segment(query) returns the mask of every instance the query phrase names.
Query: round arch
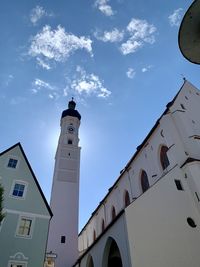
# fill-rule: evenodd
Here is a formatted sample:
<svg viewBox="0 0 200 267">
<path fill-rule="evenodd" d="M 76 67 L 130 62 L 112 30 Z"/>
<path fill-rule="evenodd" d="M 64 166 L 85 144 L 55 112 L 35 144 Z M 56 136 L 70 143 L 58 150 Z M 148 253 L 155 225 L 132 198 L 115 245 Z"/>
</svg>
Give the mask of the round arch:
<svg viewBox="0 0 200 267">
<path fill-rule="evenodd" d="M 106 243 L 103 256 L 102 267 L 123 267 L 123 265 L 120 251 L 118 246 L 115 240 L 111 237 L 109 237 Z"/>
</svg>

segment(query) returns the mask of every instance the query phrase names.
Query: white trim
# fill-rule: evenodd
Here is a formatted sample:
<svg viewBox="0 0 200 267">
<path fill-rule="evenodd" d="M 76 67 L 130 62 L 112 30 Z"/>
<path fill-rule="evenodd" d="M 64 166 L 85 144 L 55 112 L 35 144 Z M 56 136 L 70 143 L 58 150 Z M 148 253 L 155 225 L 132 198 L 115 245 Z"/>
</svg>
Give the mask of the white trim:
<svg viewBox="0 0 200 267">
<path fill-rule="evenodd" d="M 24 200 L 26 196 L 28 184 L 26 181 L 22 180 L 13 180 L 13 181 L 9 195 L 9 197 L 16 199 L 23 200 Z M 16 183 L 20 184 L 25 186 L 24 190 L 23 195 L 22 197 L 18 196 L 14 196 L 13 193 L 14 188 Z"/>
<path fill-rule="evenodd" d="M 23 265 L 23 267 L 27 267 L 27 262 L 23 261 L 19 261 L 11 260 L 8 262 L 8 267 L 11 267 L 11 263 L 13 265 L 14 264 L 19 265 Z"/>
<path fill-rule="evenodd" d="M 19 215 L 19 217 L 16 229 L 15 236 L 17 238 L 32 239 L 33 231 L 35 222 L 35 218 L 30 216 L 27 216 Z M 18 233 L 20 225 L 20 223 L 22 219 L 24 219 L 31 220 L 30 233 L 30 234 L 26 236 L 27 235 L 21 235 Z"/>
<path fill-rule="evenodd" d="M 0 233 L 2 228 L 2 227 L 5 220 L 5 216 L 2 221 L 0 223 Z"/>
<path fill-rule="evenodd" d="M 30 217 L 32 217 L 46 219 L 50 219 L 51 217 L 52 216 L 46 215 L 45 215 L 33 213 L 24 212 L 15 210 L 7 209 L 3 209 L 3 211 L 8 213 L 20 215 Z"/>
<path fill-rule="evenodd" d="M 8 155 L 7 158 L 5 165 L 5 168 L 11 170 L 17 170 L 19 167 L 20 162 L 20 158 L 18 156 L 14 155 Z M 14 159 L 18 161 L 16 167 L 15 168 L 9 167 L 8 166 L 9 161 L 10 159 Z"/>
<path fill-rule="evenodd" d="M 13 255 L 15 256 L 10 256 L 11 259 L 23 260 L 24 262 L 26 260 L 27 262 L 28 258 L 27 256 L 26 258 L 22 252 L 17 252 Z"/>
</svg>

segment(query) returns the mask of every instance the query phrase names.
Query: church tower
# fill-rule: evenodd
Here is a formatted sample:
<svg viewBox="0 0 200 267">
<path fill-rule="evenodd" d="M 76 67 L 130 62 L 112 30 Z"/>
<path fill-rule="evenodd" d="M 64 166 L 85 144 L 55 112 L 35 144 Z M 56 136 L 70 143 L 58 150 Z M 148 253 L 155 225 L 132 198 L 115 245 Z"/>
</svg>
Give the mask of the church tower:
<svg viewBox="0 0 200 267">
<path fill-rule="evenodd" d="M 53 213 L 53 217 L 50 223 L 48 242 L 47 249 L 47 254 L 51 254 L 56 256 L 55 261 L 55 267 L 71 267 L 75 262 L 78 257 L 78 224 L 79 202 L 79 180 L 80 158 L 79 135 L 78 133 L 80 124 L 81 116 L 75 108 L 76 104 L 72 99 L 68 104 L 68 109 L 64 110 L 61 117 L 61 130 L 55 160 L 55 164 L 52 188 L 50 204 Z"/>
</svg>

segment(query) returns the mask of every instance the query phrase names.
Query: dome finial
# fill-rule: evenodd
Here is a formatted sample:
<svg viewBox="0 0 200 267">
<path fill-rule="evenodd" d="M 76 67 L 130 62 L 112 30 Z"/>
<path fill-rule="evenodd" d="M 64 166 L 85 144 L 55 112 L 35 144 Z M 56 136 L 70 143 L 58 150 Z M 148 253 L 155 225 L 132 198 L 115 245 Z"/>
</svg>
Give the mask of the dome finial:
<svg viewBox="0 0 200 267">
<path fill-rule="evenodd" d="M 74 98 L 73 96 L 71 101 L 69 101 L 68 106 L 69 109 L 71 109 L 75 110 L 76 104 L 74 100 Z"/>
</svg>

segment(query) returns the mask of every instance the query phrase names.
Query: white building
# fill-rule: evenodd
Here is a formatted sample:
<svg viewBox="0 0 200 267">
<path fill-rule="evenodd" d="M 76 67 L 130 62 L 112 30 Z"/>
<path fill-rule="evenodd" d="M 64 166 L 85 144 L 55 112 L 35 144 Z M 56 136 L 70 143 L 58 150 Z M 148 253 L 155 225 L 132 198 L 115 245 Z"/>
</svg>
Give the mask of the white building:
<svg viewBox="0 0 200 267">
<path fill-rule="evenodd" d="M 75 266 L 86 267 L 142 267 L 167 267 L 171 266 L 178 267 L 199 267 L 200 257 L 199 249 L 200 239 L 200 117 L 200 92 L 186 80 L 181 89 L 172 101 L 166 105 L 166 109 L 125 167 L 114 184 L 100 203 L 82 230 L 79 235 L 79 246 L 80 256 Z"/>
<path fill-rule="evenodd" d="M 200 91 L 185 80 L 183 85 L 173 100 L 167 104 L 166 109 L 157 121 L 150 132 L 125 167 L 116 181 L 91 216 L 79 235 L 79 257 L 74 265 L 76 267 L 167 267 L 199 267 L 200 257 L 199 249 L 200 239 L 200 118 Z M 70 136 L 68 125 L 71 116 L 65 118 L 66 140 Z M 62 234 L 67 236 L 67 232 L 72 226 L 67 224 L 66 228 L 62 226 L 62 232 L 58 233 L 59 239 Z M 65 188 L 57 190 L 55 198 L 63 208 L 60 198 L 60 190 L 67 190 L 67 183 Z M 73 170 L 77 169 L 76 173 L 79 173 L 79 153 L 77 152 L 78 158 Z M 65 220 L 65 216 L 70 215 L 64 213 L 62 208 L 59 220 Z M 59 141 L 57 156 L 58 162 L 58 153 L 61 149 L 61 141 Z M 73 201 L 78 198 L 78 188 L 77 195 L 71 196 Z M 65 260 L 65 267 L 71 267 L 69 263 Z M 75 127 L 77 132 L 79 126 L 78 121 Z M 59 265 L 56 259 L 56 267 L 63 267 Z M 69 149 L 67 144 L 62 148 Z M 76 141 L 76 151 L 79 151 Z M 79 140 L 77 135 L 74 140 Z M 78 177 L 72 181 L 78 181 Z M 75 208 L 78 205 L 75 200 Z M 56 208 L 52 207 L 54 213 Z"/>
</svg>

